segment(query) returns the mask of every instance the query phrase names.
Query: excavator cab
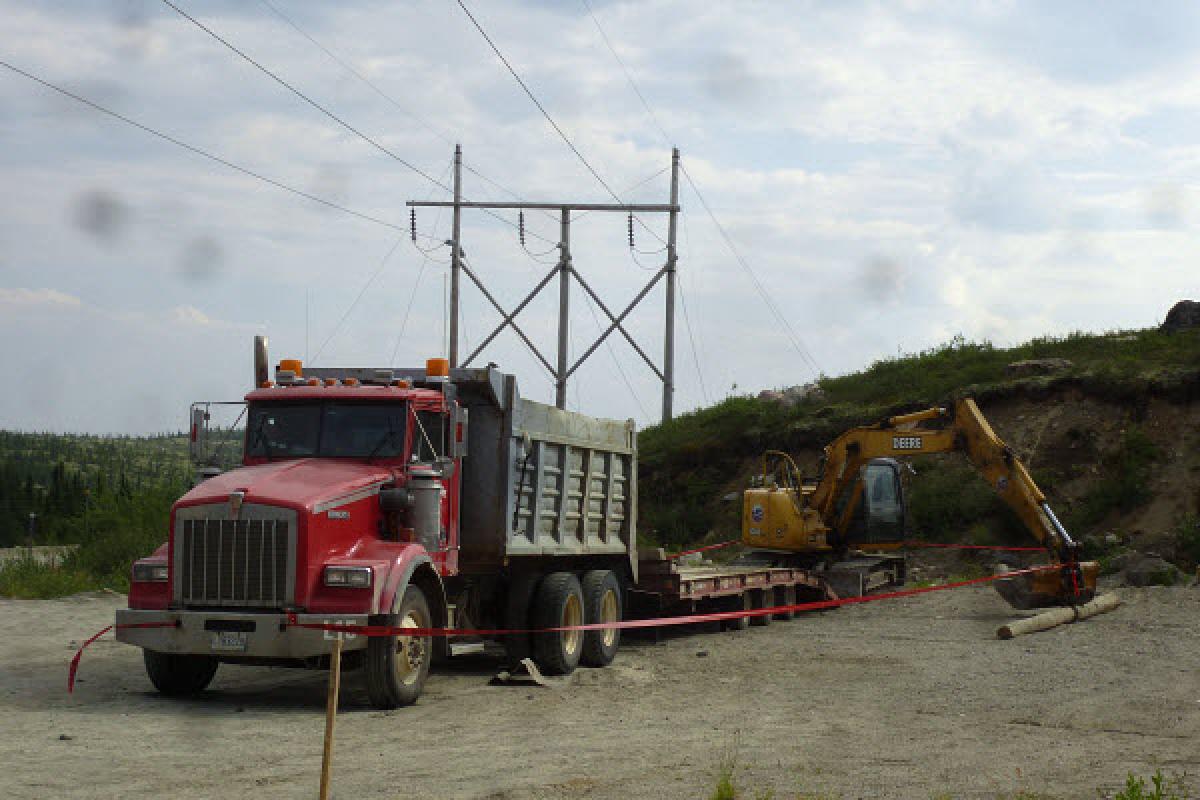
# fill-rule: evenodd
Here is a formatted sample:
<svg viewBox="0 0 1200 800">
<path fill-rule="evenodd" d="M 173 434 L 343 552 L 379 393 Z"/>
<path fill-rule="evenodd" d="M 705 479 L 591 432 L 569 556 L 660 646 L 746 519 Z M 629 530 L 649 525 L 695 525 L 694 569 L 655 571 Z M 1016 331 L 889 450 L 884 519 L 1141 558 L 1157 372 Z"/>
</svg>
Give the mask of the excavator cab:
<svg viewBox="0 0 1200 800">
<path fill-rule="evenodd" d="M 847 531 L 847 542 L 850 547 L 872 549 L 877 545 L 898 545 L 905 540 L 905 504 L 899 462 L 890 458 L 875 458 L 861 469 L 861 514 L 856 514 Z"/>
</svg>

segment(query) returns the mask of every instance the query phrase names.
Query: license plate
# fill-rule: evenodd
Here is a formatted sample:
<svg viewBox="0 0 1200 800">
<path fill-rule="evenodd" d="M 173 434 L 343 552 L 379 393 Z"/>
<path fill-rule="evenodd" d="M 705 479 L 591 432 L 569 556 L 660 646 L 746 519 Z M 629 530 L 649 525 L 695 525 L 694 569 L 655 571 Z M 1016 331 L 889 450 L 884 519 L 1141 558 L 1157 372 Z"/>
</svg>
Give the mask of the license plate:
<svg viewBox="0 0 1200 800">
<path fill-rule="evenodd" d="M 227 651 L 244 652 L 247 648 L 247 634 L 243 632 L 218 632 L 213 634 L 211 648 L 215 651 Z"/>
</svg>

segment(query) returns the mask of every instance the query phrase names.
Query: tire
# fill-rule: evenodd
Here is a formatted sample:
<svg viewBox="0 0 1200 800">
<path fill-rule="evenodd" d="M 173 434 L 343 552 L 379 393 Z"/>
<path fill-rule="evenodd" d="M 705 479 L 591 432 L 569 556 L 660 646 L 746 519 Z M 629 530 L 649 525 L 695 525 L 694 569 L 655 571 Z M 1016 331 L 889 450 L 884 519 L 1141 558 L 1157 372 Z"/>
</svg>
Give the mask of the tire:
<svg viewBox="0 0 1200 800">
<path fill-rule="evenodd" d="M 539 629 L 570 625 L 582 624 L 584 617 L 584 605 L 582 589 L 579 581 L 573 573 L 555 571 L 541 581 L 536 594 L 533 611 L 534 627 Z M 582 655 L 584 636 L 582 631 L 537 633 L 533 635 L 534 659 L 543 673 L 551 675 L 566 675 L 574 671 Z"/>
<path fill-rule="evenodd" d="M 789 586 L 776 587 L 775 592 L 775 597 L 776 605 L 788 606 L 795 605 L 797 596 L 795 585 Z M 795 611 L 788 611 L 775 614 L 774 618 L 781 621 L 789 621 L 795 618 Z"/>
<path fill-rule="evenodd" d="M 749 591 L 741 594 L 733 596 L 729 598 L 726 610 L 749 610 L 753 607 Z M 735 631 L 739 631 L 748 629 L 750 622 L 749 617 L 744 616 L 737 618 L 722 621 L 722 627 L 726 630 Z"/>
<path fill-rule="evenodd" d="M 594 570 L 585 573 L 581 583 L 584 603 L 584 616 L 587 624 L 620 621 L 623 617 L 622 589 L 615 574 L 608 570 Z M 621 629 L 585 631 L 581 659 L 582 664 L 593 667 L 607 666 L 612 662 L 618 649 Z"/>
<path fill-rule="evenodd" d="M 768 608 L 771 604 L 770 599 L 773 598 L 773 590 L 765 589 L 757 589 L 750 592 L 754 609 L 760 609 Z M 761 614 L 750 618 L 750 624 L 757 627 L 761 627 L 769 625 L 772 620 L 772 615 L 768 614 Z"/>
<path fill-rule="evenodd" d="M 185 696 L 199 694 L 211 683 L 218 666 L 218 660 L 212 656 L 171 654 L 148 650 L 143 650 L 145 667 L 150 680 L 160 693 L 171 696 Z"/>
<path fill-rule="evenodd" d="M 429 673 L 433 653 L 431 637 L 386 636 L 369 638 L 365 662 L 366 687 L 371 704 L 377 709 L 389 709 L 414 704 L 420 695 Z M 394 612 L 400 627 L 417 628 L 432 628 L 428 603 L 422 590 L 414 585 L 409 585 Z"/>
<path fill-rule="evenodd" d="M 525 573 L 512 576 L 507 591 L 505 612 L 503 627 L 509 630 L 525 630 L 535 627 L 532 622 L 531 605 L 541 577 L 538 573 Z M 529 633 L 510 634 L 503 637 L 503 645 L 510 665 L 517 665 L 522 659 L 533 656 L 533 642 Z"/>
</svg>

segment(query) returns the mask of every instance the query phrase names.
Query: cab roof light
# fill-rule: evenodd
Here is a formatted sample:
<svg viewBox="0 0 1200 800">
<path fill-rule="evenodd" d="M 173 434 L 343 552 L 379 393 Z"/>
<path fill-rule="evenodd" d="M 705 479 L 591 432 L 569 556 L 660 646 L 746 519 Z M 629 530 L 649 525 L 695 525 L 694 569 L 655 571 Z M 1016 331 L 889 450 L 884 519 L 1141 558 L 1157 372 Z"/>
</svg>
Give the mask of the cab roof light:
<svg viewBox="0 0 1200 800">
<path fill-rule="evenodd" d="M 322 382 L 320 379 L 314 377 L 313 378 L 309 378 L 306 382 L 308 386 L 320 386 Z"/>
<path fill-rule="evenodd" d="M 277 371 L 287 371 L 291 372 L 297 377 L 303 376 L 303 362 L 299 359 L 281 359 L 277 367 Z"/>
<path fill-rule="evenodd" d="M 426 363 L 426 380 L 440 382 L 448 380 L 449 376 L 449 362 L 447 358 L 429 358 Z"/>
<path fill-rule="evenodd" d="M 335 378 L 325 378 L 324 381 L 324 385 L 327 387 L 335 386 L 339 384 L 339 381 Z"/>
<path fill-rule="evenodd" d="M 358 386 L 361 382 L 356 378 L 351 377 L 345 379 L 343 383 L 347 386 Z"/>
</svg>

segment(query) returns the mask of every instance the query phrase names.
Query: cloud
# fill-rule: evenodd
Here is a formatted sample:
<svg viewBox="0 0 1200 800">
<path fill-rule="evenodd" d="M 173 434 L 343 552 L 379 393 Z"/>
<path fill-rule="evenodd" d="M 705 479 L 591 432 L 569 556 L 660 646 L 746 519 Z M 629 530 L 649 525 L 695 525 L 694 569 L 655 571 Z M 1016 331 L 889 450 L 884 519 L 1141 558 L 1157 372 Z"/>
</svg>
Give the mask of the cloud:
<svg viewBox="0 0 1200 800">
<path fill-rule="evenodd" d="M 0 306 L 6 306 L 17 309 L 34 309 L 77 308 L 81 306 L 80 298 L 52 289 L 0 288 Z"/>
<path fill-rule="evenodd" d="M 503 1 L 480 11 L 481 21 L 585 157 L 618 193 L 668 166 L 671 143 L 758 279 L 828 374 L 843 373 L 878 358 L 962 335 L 1012 340 L 1049 332 L 1151 323 L 1195 284 L 1189 189 L 1200 175 L 1200 90 L 1180 76 L 1194 72 L 1194 8 L 1168 4 L 1131 11 L 1120 6 L 938 3 L 728 6 L 677 2 L 594 4 L 595 11 L 669 136 L 665 143 L 581 6 Z M 268 331 L 277 352 L 302 356 L 332 332 L 402 232 L 366 223 L 260 183 L 10 76 L 0 83 L 1 164 L 8 189 L 0 198 L 0 359 L 35 383 L 57 363 L 55 404 L 30 396 L 3 409 L 0 426 L 141 431 L 176 424 L 175 412 L 196 396 L 238 395 L 251 332 Z M 465 18 L 437 4 L 294 4 L 288 15 L 395 99 L 400 111 L 260 6 L 220 2 L 203 8 L 205 23 L 410 164 L 447 183 L 454 141 L 465 146 L 464 191 L 473 199 L 612 199 L 524 95 Z M 6 19 L 0 42 L 12 62 L 253 170 L 406 228 L 408 199 L 444 199 L 447 192 L 335 124 L 167 10 L 144 13 L 141 3 L 47 5 L 0 1 Z M 708 387 L 792 385 L 810 376 L 684 179 L 679 272 L 694 335 L 676 321 L 677 410 L 703 402 L 696 361 Z M 416 364 L 444 349 L 445 249 L 425 255 L 405 241 L 351 311 L 321 358 L 325 364 Z M 659 384 L 618 337 L 611 342 L 631 391 L 605 345 L 571 378 L 571 407 L 616 418 L 657 419 Z M 572 223 L 573 263 L 610 306 L 620 310 L 649 277 L 630 257 L 622 215 L 588 214 Z M 526 256 L 511 225 L 471 210 L 463 214 L 463 243 L 476 273 L 509 309 L 552 267 Z M 518 375 L 524 392 L 541 401 L 554 397 L 546 371 L 512 334 L 504 334 L 480 356 Z M 553 361 L 558 299 L 552 284 L 519 318 Z M 626 322 L 656 361 L 662 355 L 662 290 L 658 287 Z M 498 318 L 470 281 L 464 281 L 462 328 L 469 351 Z M 571 295 L 571 351 L 577 356 L 600 330 L 581 291 Z M 558 238 L 558 219 L 528 212 L 529 249 L 547 253 Z M 448 236 L 450 214 L 421 210 L 417 230 L 439 239 Z M 74 347 L 105 368 L 82 375 L 61 357 Z M 631 197 L 665 201 L 669 176 L 662 173 Z M 175 386 L 160 381 L 180 363 L 196 364 Z M 659 246 L 639 228 L 639 249 Z M 663 219 L 646 219 L 663 236 Z"/>
</svg>

